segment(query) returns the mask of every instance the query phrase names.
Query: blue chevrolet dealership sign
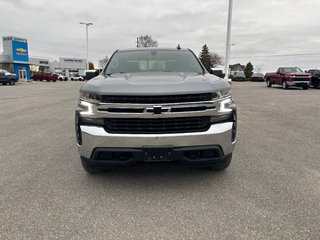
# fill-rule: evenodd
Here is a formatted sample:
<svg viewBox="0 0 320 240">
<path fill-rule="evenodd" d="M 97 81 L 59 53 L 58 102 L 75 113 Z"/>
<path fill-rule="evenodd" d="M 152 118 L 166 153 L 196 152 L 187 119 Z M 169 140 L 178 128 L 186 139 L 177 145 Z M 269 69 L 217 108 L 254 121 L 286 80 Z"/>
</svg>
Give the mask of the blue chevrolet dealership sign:
<svg viewBox="0 0 320 240">
<path fill-rule="evenodd" d="M 28 53 L 28 46 L 27 42 L 25 42 L 13 40 L 12 43 L 13 57 L 13 61 L 26 62 L 30 61 L 29 60 Z"/>
<path fill-rule="evenodd" d="M 21 73 L 22 75 L 24 71 L 25 73 L 25 75 L 24 75 L 26 79 L 30 79 L 30 71 L 29 60 L 28 49 L 28 45 L 27 41 L 12 40 L 12 54 L 14 69 L 15 74 L 20 78 L 22 78 Z"/>
</svg>

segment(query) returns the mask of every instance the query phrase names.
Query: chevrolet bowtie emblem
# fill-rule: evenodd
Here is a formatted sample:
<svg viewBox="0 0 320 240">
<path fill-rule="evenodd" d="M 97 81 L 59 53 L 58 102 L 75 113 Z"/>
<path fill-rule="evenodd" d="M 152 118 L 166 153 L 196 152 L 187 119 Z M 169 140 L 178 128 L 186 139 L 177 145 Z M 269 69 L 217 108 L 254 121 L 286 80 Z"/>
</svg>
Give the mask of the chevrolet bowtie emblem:
<svg viewBox="0 0 320 240">
<path fill-rule="evenodd" d="M 164 112 L 170 112 L 170 107 L 154 106 L 152 108 L 148 108 L 147 107 L 146 112 L 155 114 L 156 115 L 162 114 Z"/>
<path fill-rule="evenodd" d="M 162 106 L 154 106 L 153 109 L 154 114 L 161 114 L 162 112 Z"/>
<path fill-rule="evenodd" d="M 16 51 L 20 53 L 25 53 L 28 51 L 26 49 L 22 48 L 17 48 Z"/>
</svg>

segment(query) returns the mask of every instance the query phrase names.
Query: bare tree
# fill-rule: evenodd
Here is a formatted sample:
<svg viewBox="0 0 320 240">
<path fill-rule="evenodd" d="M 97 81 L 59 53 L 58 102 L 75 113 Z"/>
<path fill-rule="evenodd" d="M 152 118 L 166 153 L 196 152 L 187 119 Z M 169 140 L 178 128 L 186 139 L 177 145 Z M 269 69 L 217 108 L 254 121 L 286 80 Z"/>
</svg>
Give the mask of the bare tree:
<svg viewBox="0 0 320 240">
<path fill-rule="evenodd" d="M 151 36 L 147 35 L 144 36 L 142 35 L 137 38 L 137 47 L 156 47 L 158 46 L 158 42 L 155 40 L 153 40 Z"/>
<path fill-rule="evenodd" d="M 212 52 L 210 52 L 210 56 L 211 66 L 214 67 L 218 65 L 219 65 L 223 64 L 223 59 L 219 54 Z"/>
<path fill-rule="evenodd" d="M 109 59 L 110 58 L 106 55 L 103 59 L 99 60 L 99 66 L 102 68 L 106 65 Z"/>
<path fill-rule="evenodd" d="M 259 64 L 261 65 L 255 65 L 254 70 L 256 71 L 254 72 L 260 73 L 261 73 L 261 72 L 263 68 L 263 64 Z"/>
</svg>

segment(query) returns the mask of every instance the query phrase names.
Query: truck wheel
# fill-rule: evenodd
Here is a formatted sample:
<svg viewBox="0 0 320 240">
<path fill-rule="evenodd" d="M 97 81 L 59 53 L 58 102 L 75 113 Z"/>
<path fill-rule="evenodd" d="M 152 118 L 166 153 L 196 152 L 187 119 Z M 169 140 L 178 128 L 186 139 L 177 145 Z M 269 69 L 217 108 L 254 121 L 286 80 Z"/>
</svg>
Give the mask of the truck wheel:
<svg viewBox="0 0 320 240">
<path fill-rule="evenodd" d="M 10 83 L 10 85 L 15 85 L 15 80 L 11 80 Z"/>
<path fill-rule="evenodd" d="M 286 81 L 283 81 L 282 84 L 282 88 L 284 89 L 288 89 L 288 85 Z"/>
<path fill-rule="evenodd" d="M 7 83 L 5 82 L 3 83 L 1 84 L 3 85 L 7 85 Z"/>
<path fill-rule="evenodd" d="M 219 163 L 212 166 L 208 167 L 208 169 L 218 171 L 222 171 L 229 167 L 230 164 L 232 159 L 232 153 L 226 157 L 222 162 L 219 162 Z"/>
<path fill-rule="evenodd" d="M 81 161 L 83 169 L 88 173 L 91 174 L 99 173 L 103 171 L 103 169 L 99 168 L 93 164 L 89 162 L 89 160 L 81 156 Z"/>
<path fill-rule="evenodd" d="M 304 86 L 303 89 L 305 90 L 309 89 L 309 86 Z"/>
<path fill-rule="evenodd" d="M 266 83 L 267 87 L 271 87 L 272 85 L 271 81 L 268 79 L 267 78 Z"/>
</svg>

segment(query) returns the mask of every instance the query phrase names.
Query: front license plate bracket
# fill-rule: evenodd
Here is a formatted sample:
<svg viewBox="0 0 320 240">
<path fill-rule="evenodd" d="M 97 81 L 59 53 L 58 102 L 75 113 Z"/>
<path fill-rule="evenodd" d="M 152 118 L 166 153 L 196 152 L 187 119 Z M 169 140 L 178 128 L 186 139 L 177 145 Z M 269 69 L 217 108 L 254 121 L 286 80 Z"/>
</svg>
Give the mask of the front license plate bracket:
<svg viewBox="0 0 320 240">
<path fill-rule="evenodd" d="M 173 159 L 173 148 L 171 147 L 144 147 L 143 150 L 143 160 L 146 162 L 151 162 L 168 161 L 172 161 Z"/>
</svg>

